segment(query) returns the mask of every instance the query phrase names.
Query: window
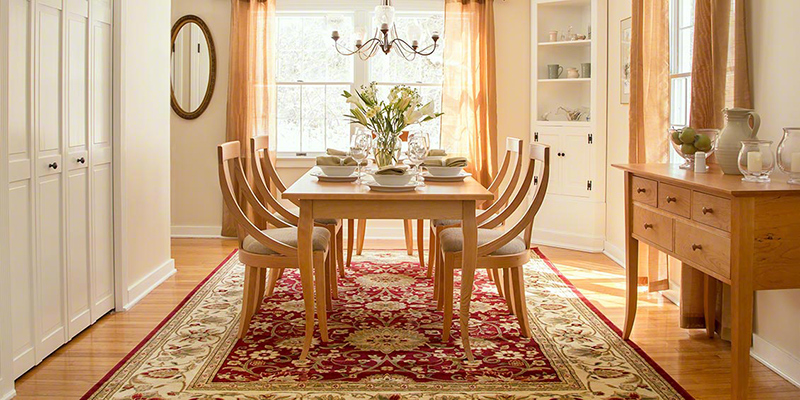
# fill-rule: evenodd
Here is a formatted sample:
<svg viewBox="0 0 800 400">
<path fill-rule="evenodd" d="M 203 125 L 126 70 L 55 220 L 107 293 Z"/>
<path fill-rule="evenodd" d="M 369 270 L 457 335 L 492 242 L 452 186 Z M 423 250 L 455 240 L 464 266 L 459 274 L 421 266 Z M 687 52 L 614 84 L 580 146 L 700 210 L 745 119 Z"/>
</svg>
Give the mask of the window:
<svg viewBox="0 0 800 400">
<path fill-rule="evenodd" d="M 441 109 L 443 63 L 443 50 L 441 45 L 432 56 L 418 58 L 409 62 L 393 52 L 388 55 L 379 53 L 365 62 L 354 56 L 344 56 L 337 53 L 330 37 L 333 30 L 339 30 L 342 44 L 352 48 L 356 36 L 372 37 L 374 30 L 372 19 L 373 4 L 350 5 L 348 12 L 311 10 L 306 3 L 301 11 L 278 10 L 277 19 L 277 125 L 277 150 L 281 156 L 292 156 L 300 153 L 311 154 L 324 152 L 326 148 L 347 148 L 352 126 L 342 118 L 349 107 L 341 96 L 344 90 L 352 91 L 372 81 L 377 81 L 381 95 L 386 96 L 393 85 L 404 84 L 418 89 L 424 101 L 435 101 L 437 111 Z M 428 37 L 433 30 L 443 32 L 443 1 L 432 1 L 427 10 L 397 10 L 396 19 L 398 34 L 401 38 L 408 38 L 409 32 Z M 439 146 L 440 119 L 409 128 L 426 130 L 431 136 L 432 146 Z M 431 40 L 420 38 L 423 48 Z"/>
<path fill-rule="evenodd" d="M 684 127 L 688 125 L 691 96 L 691 76 L 693 51 L 694 17 L 695 0 L 670 0 L 670 47 L 671 113 L 670 124 L 677 127 Z"/>
</svg>

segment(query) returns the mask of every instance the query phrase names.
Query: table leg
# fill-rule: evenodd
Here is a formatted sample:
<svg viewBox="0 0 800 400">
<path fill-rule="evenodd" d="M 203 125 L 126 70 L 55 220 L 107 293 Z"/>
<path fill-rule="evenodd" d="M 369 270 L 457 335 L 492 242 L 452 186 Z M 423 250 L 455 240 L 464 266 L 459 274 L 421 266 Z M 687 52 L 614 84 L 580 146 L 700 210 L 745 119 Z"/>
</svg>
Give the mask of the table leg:
<svg viewBox="0 0 800 400">
<path fill-rule="evenodd" d="M 306 321 L 304 346 L 300 357 L 300 361 L 305 361 L 309 352 L 314 332 L 314 306 L 312 237 L 313 231 L 313 202 L 309 200 L 300 200 L 300 213 L 298 225 L 298 263 L 302 285 L 303 297 L 305 308 L 305 317 Z"/>
<path fill-rule="evenodd" d="M 466 356 L 471 363 L 475 360 L 471 350 L 469 336 L 469 328 L 470 304 L 473 286 L 475 272 L 477 265 L 477 242 L 476 201 L 462 201 L 462 214 L 463 250 L 462 254 L 463 258 L 460 300 L 460 331 L 462 342 Z"/>
<path fill-rule="evenodd" d="M 750 350 L 752 343 L 752 332 L 754 297 L 751 283 L 740 284 L 734 279 L 731 286 L 731 304 L 732 320 L 731 337 L 732 399 L 747 399 L 748 393 L 748 387 L 750 356 Z"/>
<path fill-rule="evenodd" d="M 716 304 L 717 294 L 716 290 L 717 288 L 716 279 L 706 274 L 704 277 L 704 314 L 707 336 L 713 339 L 715 331 L 716 309 Z"/>
<path fill-rule="evenodd" d="M 631 334 L 637 310 L 638 280 L 638 258 L 639 242 L 632 237 L 633 207 L 631 196 L 632 186 L 632 176 L 629 172 L 625 172 L 625 209 L 626 231 L 626 290 L 625 319 L 623 327 L 623 339 L 629 339 Z"/>
</svg>

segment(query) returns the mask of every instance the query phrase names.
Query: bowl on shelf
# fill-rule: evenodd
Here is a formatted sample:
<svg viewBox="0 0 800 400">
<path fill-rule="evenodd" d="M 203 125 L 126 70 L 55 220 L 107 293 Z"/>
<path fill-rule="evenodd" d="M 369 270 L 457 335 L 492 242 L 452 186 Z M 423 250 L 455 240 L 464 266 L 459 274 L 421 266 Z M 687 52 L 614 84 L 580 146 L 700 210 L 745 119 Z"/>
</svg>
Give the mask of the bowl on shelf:
<svg viewBox="0 0 800 400">
<path fill-rule="evenodd" d="M 700 151 L 705 152 L 707 158 L 714 153 L 719 132 L 721 132 L 717 129 L 696 129 L 689 127 L 679 129 L 669 129 L 669 140 L 673 148 L 685 161 L 680 167 L 681 169 L 694 170 L 695 154 Z"/>
<path fill-rule="evenodd" d="M 437 177 L 454 177 L 459 175 L 463 171 L 463 167 L 449 167 L 441 166 L 443 167 L 429 166 L 424 166 L 432 176 Z"/>
<path fill-rule="evenodd" d="M 328 166 L 318 165 L 318 166 L 326 176 L 340 177 L 349 176 L 353 174 L 357 166 Z"/>
</svg>

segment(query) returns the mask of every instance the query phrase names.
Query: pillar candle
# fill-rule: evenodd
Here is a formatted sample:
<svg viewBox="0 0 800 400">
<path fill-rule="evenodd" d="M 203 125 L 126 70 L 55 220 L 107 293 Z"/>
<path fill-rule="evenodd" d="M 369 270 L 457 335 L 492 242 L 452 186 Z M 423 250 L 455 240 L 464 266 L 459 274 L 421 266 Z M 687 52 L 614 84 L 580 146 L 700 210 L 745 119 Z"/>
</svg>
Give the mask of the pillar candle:
<svg viewBox="0 0 800 400">
<path fill-rule="evenodd" d="M 762 156 L 760 152 L 757 151 L 747 152 L 747 171 L 754 173 L 760 173 L 763 171 L 763 167 Z"/>
<path fill-rule="evenodd" d="M 800 173 L 800 152 L 796 152 L 791 154 L 791 171 Z"/>
</svg>

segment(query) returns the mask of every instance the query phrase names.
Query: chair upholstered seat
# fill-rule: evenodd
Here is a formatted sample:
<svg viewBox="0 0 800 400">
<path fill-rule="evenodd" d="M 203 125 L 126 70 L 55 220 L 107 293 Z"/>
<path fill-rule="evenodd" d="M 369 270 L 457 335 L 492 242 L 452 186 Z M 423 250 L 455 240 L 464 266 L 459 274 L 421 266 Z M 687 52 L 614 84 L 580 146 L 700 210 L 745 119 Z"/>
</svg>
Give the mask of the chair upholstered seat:
<svg viewBox="0 0 800 400">
<path fill-rule="evenodd" d="M 447 226 L 456 226 L 461 224 L 461 220 L 453 219 L 433 219 L 431 222 L 434 227 Z M 481 215 L 485 211 L 481 210 L 478 210 L 476 214 L 477 215 Z"/>
<path fill-rule="evenodd" d="M 447 253 L 460 252 L 463 250 L 463 233 L 461 228 L 448 228 L 441 232 L 440 241 L 442 250 Z M 496 256 L 517 254 L 526 251 L 528 247 L 522 238 L 516 237 L 500 248 L 490 254 Z M 488 243 L 502 236 L 505 232 L 500 230 L 484 229 L 478 229 L 478 246 Z"/>
<path fill-rule="evenodd" d="M 316 219 L 313 221 L 317 224 L 324 225 L 333 225 L 337 224 L 338 221 L 335 219 Z M 299 209 L 300 208 L 296 207 L 288 210 L 294 214 L 299 216 Z M 278 218 L 285 221 L 285 219 L 278 215 Z"/>
<path fill-rule="evenodd" d="M 286 245 L 294 247 L 298 247 L 298 237 L 297 228 L 293 227 L 287 228 L 269 229 L 261 231 L 266 235 L 271 238 Z M 250 253 L 266 255 L 271 255 L 278 254 L 251 236 L 249 235 L 243 240 L 242 249 Z M 313 251 L 325 251 L 328 247 L 330 238 L 330 234 L 327 229 L 320 227 L 313 228 L 312 241 Z"/>
</svg>

